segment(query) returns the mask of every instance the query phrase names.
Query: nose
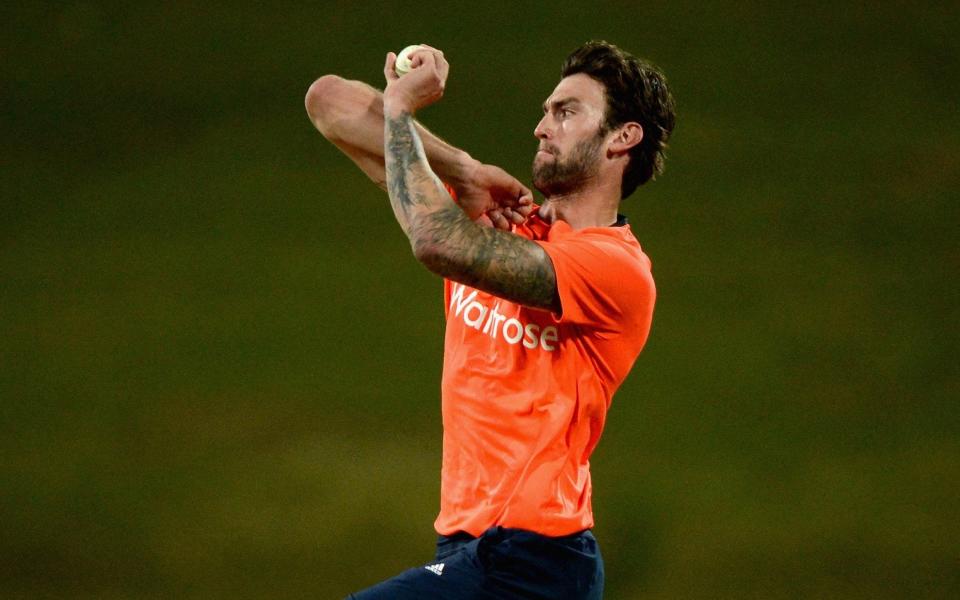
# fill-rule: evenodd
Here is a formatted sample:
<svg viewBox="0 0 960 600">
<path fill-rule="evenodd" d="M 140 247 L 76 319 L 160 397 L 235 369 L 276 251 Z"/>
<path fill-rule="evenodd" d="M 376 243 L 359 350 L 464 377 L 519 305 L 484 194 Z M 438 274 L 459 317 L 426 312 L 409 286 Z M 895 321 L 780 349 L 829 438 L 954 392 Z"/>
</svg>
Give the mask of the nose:
<svg viewBox="0 0 960 600">
<path fill-rule="evenodd" d="M 534 133 L 535 137 L 542 140 L 549 138 L 551 133 L 548 126 L 548 117 L 550 116 L 545 114 L 535 128 Z"/>
</svg>

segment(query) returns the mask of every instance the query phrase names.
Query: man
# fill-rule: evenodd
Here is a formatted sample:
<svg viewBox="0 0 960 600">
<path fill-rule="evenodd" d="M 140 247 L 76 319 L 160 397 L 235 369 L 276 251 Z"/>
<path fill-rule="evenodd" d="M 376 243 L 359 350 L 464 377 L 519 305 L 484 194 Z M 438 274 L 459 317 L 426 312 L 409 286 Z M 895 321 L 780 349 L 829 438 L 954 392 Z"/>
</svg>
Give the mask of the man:
<svg viewBox="0 0 960 600">
<path fill-rule="evenodd" d="M 388 192 L 395 216 L 409 239 L 416 258 L 445 281 L 446 333 L 442 388 L 443 452 L 440 513 L 434 524 L 439 536 L 435 562 L 411 570 L 350 597 L 359 599 L 456 598 L 601 598 L 604 565 L 594 536 L 588 459 L 599 439 L 610 401 L 644 345 L 650 326 L 655 295 L 649 261 L 618 210 L 619 202 L 662 170 L 665 145 L 674 125 L 674 104 L 664 78 L 654 67 L 605 42 L 591 42 L 574 51 L 564 63 L 561 80 L 544 104 L 544 115 L 534 132 L 540 143 L 533 162 L 533 182 L 546 201 L 534 208 L 530 191 L 501 169 L 478 162 L 429 133 L 412 119 L 415 112 L 441 99 L 449 67 L 441 51 L 425 45 L 413 54 L 412 70 L 400 78 L 394 71 L 396 55 L 388 53 L 384 70 L 387 84 L 383 94 L 362 84 L 326 75 L 311 86 L 305 103 L 315 126 Z"/>
</svg>

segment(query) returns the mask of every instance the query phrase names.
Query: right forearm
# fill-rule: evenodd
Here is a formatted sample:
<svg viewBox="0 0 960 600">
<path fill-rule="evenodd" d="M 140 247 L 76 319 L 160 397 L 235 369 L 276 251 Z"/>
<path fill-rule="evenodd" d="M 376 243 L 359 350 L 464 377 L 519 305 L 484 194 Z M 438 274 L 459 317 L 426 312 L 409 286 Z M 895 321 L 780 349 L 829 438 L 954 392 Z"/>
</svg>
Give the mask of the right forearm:
<svg viewBox="0 0 960 600">
<path fill-rule="evenodd" d="M 467 152 L 449 144 L 429 131 L 420 122 L 415 122 L 416 128 L 422 142 L 429 163 L 434 171 L 443 180 L 456 189 L 461 189 L 469 182 L 472 168 L 477 163 Z"/>
</svg>

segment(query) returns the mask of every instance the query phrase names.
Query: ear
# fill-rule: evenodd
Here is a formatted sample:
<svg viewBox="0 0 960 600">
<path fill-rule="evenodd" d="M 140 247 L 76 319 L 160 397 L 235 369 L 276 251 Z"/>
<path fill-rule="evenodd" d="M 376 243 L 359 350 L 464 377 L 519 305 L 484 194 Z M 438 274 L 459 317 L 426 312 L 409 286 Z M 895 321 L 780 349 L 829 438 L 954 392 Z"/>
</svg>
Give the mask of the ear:
<svg viewBox="0 0 960 600">
<path fill-rule="evenodd" d="M 615 130 L 611 139 L 608 145 L 608 151 L 614 154 L 625 153 L 642 141 L 644 132 L 642 126 L 636 122 L 629 122 L 622 125 Z"/>
</svg>

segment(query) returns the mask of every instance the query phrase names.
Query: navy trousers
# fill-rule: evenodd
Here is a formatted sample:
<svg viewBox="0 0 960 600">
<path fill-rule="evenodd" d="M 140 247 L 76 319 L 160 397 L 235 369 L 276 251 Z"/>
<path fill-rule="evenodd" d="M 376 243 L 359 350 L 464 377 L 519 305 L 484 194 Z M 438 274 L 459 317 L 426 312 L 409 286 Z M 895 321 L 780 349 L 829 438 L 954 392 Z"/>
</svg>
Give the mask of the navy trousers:
<svg viewBox="0 0 960 600">
<path fill-rule="evenodd" d="M 603 563 L 597 541 L 589 530 L 562 537 L 548 537 L 525 530 L 493 527 L 477 538 L 464 533 L 438 537 L 436 561 L 406 571 L 393 578 L 350 596 L 347 600 L 420 600 L 424 599 L 489 600 L 497 599 L 598 600 L 602 598 L 604 575 Z"/>
</svg>

